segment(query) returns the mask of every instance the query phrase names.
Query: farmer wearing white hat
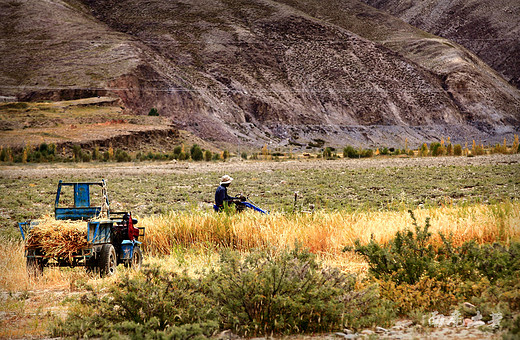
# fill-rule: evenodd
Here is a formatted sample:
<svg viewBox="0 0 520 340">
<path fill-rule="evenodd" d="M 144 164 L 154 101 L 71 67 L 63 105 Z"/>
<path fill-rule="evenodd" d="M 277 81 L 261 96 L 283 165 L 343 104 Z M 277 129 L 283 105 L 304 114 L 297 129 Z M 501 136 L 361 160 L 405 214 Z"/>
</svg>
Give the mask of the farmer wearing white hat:
<svg viewBox="0 0 520 340">
<path fill-rule="evenodd" d="M 224 207 L 224 202 L 227 202 L 229 205 L 234 199 L 238 199 L 236 197 L 232 197 L 227 194 L 227 188 L 233 180 L 233 178 L 228 175 L 224 175 L 221 179 L 220 184 L 215 193 L 215 202 L 214 209 L 217 211 L 221 211 Z"/>
</svg>

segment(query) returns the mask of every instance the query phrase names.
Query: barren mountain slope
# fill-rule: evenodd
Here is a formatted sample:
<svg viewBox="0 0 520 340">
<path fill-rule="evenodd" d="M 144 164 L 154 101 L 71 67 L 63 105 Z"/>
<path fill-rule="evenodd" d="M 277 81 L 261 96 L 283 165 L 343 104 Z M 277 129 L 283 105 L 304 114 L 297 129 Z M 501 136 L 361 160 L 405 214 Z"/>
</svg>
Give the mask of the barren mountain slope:
<svg viewBox="0 0 520 340">
<path fill-rule="evenodd" d="M 140 1 L 136 0 L 66 1 L 13 0 L 4 6 L 2 31 L 9 37 L 25 42 L 27 49 L 16 50 L 2 45 L 1 62 L 16 66 L 19 71 L 2 72 L 2 80 L 11 87 L 0 87 L 0 92 L 34 98 L 52 95 L 58 97 L 72 94 L 69 88 L 104 89 L 119 96 L 128 111 L 146 114 L 151 107 L 157 107 L 161 115 L 170 116 L 173 122 L 209 140 L 260 145 L 266 142 L 304 144 L 317 137 L 337 146 L 347 143 L 370 145 L 401 143 L 407 136 L 412 143 L 448 136 L 459 141 L 475 138 L 493 140 L 512 133 L 520 124 L 520 94 L 478 59 L 462 48 L 413 28 L 403 22 L 356 1 L 325 0 L 314 6 L 315 1 L 167 0 Z M 85 95 L 78 90 L 72 95 Z M 54 15 L 42 15 L 47 11 Z"/>
<path fill-rule="evenodd" d="M 97 94 L 96 89 L 107 87 L 107 80 L 117 78 L 136 67 L 140 62 L 140 50 L 136 45 L 129 41 L 127 36 L 111 29 L 94 19 L 86 9 L 73 3 L 59 0 L 43 1 L 33 1 L 0 1 L 0 94 L 5 95 L 17 95 L 22 99 L 41 97 L 47 99 L 69 99 Z"/>
<path fill-rule="evenodd" d="M 477 55 L 501 74 L 514 85 L 520 88 L 520 2 L 516 0 L 457 0 L 453 1 L 441 0 L 414 1 L 392 0 L 363 0 L 368 4 L 387 11 L 413 25 L 429 32 L 452 40 L 466 47 Z"/>
</svg>

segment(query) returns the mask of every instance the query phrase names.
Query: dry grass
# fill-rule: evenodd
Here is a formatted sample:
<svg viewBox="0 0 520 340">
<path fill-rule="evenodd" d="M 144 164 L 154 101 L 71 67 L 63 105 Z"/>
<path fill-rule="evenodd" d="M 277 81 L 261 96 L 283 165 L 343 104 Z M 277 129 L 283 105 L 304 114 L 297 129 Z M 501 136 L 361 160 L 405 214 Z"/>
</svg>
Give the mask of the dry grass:
<svg viewBox="0 0 520 340">
<path fill-rule="evenodd" d="M 27 290 L 31 286 L 25 266 L 24 247 L 23 241 L 3 240 L 0 243 L 0 268 L 0 287 L 2 291 L 20 291 Z"/>
<path fill-rule="evenodd" d="M 41 338 L 47 336 L 49 323 L 53 321 L 55 317 L 65 317 L 68 307 L 62 304 L 65 298 L 84 293 L 86 285 L 90 285 L 97 289 L 102 289 L 113 284 L 130 270 L 122 266 L 118 266 L 118 274 L 110 278 L 100 279 L 97 275 L 87 274 L 84 268 L 45 268 L 42 276 L 34 278 L 27 275 L 24 253 L 24 243 L 20 241 L 0 240 L 0 296 L 0 339 L 25 338 Z"/>
<path fill-rule="evenodd" d="M 183 212 L 173 212 L 163 215 L 141 219 L 140 225 L 146 227 L 146 234 L 144 248 L 149 255 L 170 255 L 178 246 L 210 248 L 228 247 L 239 250 L 246 251 L 252 248 L 285 247 L 294 245 L 296 241 L 317 254 L 340 255 L 344 246 L 353 244 L 357 238 L 366 243 L 373 236 L 377 242 L 386 243 L 398 231 L 412 226 L 412 219 L 407 211 L 384 212 L 317 212 L 313 214 L 284 215 L 280 214 L 262 215 L 248 212 L 234 215 L 209 213 L 191 214 Z M 419 223 L 423 225 L 427 216 L 431 218 L 431 230 L 435 235 L 439 232 L 446 234 L 452 233 L 456 245 L 468 240 L 474 240 L 479 243 L 484 243 L 497 241 L 506 242 L 513 240 L 520 240 L 520 203 L 505 202 L 493 205 L 478 205 L 463 207 L 445 207 L 425 209 L 416 209 L 414 213 Z"/>
</svg>

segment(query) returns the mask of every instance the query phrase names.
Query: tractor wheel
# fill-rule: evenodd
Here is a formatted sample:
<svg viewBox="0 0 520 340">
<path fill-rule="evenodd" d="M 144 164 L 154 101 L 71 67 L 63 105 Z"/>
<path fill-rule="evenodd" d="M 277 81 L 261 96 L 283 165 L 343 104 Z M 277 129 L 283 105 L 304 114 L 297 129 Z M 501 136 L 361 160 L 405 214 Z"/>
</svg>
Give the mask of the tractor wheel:
<svg viewBox="0 0 520 340">
<path fill-rule="evenodd" d="M 117 258 L 115 250 L 112 244 L 104 244 L 102 247 L 99 261 L 99 265 L 100 273 L 102 277 L 107 276 L 111 276 L 115 274 L 117 265 Z"/>
<path fill-rule="evenodd" d="M 134 246 L 133 255 L 130 263 L 130 267 L 135 270 L 140 270 L 142 262 L 142 253 L 139 246 L 136 245 L 135 248 Z"/>
<path fill-rule="evenodd" d="M 43 275 L 43 269 L 44 267 L 43 262 L 41 259 L 32 257 L 27 257 L 26 260 L 26 266 L 28 275 L 35 278 L 40 276 Z"/>
</svg>

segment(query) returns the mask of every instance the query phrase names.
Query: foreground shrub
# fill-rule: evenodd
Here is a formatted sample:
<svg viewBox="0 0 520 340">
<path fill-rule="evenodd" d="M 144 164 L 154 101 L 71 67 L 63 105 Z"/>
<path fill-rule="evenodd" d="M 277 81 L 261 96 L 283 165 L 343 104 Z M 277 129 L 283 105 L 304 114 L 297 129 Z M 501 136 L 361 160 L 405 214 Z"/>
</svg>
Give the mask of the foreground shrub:
<svg viewBox="0 0 520 340">
<path fill-rule="evenodd" d="M 385 245 L 380 245 L 373 240 L 364 246 L 355 241 L 355 251 L 363 255 L 368 260 L 370 277 L 381 286 L 381 295 L 385 300 L 392 301 L 399 314 L 409 316 L 417 312 L 436 311 L 446 313 L 464 302 L 471 302 L 479 311 L 486 315 L 499 312 L 504 316 L 506 323 L 510 321 L 513 314 L 520 312 L 520 282 L 517 277 L 520 270 L 520 244 L 514 242 L 507 246 L 498 243 L 478 245 L 475 241 L 466 241 L 460 246 L 454 246 L 451 237 L 441 236 L 442 243 L 434 248 L 432 244 L 428 218 L 423 228 L 419 226 L 411 213 L 416 232 L 410 230 L 400 231 Z M 352 250 L 347 246 L 344 250 Z"/>
<path fill-rule="evenodd" d="M 375 284 L 370 284 L 364 288 L 359 287 L 353 290 L 345 292 L 344 300 L 345 316 L 344 324 L 346 328 L 357 330 L 376 326 L 383 327 L 388 327 L 394 323 L 397 313 L 396 304 L 386 298 L 379 283 Z"/>
<path fill-rule="evenodd" d="M 520 243 L 513 243 L 507 247 L 498 243 L 478 245 L 475 241 L 466 241 L 460 246 L 454 246 L 451 238 L 441 234 L 442 244 L 435 249 L 432 245 L 429 218 L 426 218 L 424 228 L 419 226 L 412 212 L 410 212 L 415 230 L 398 231 L 393 239 L 385 245 L 381 245 L 372 239 L 367 245 L 361 245 L 359 241 L 355 241 L 355 250 L 367 259 L 369 266 L 369 271 L 376 279 L 391 280 L 398 283 L 416 284 L 422 276 L 442 280 L 448 277 L 456 277 L 463 280 L 478 280 L 483 277 L 492 282 L 498 279 L 510 278 L 520 272 Z M 344 250 L 351 250 L 347 246 Z"/>
<path fill-rule="evenodd" d="M 453 306 L 455 306 L 460 302 L 465 300 L 467 295 L 470 295 L 472 285 L 467 285 L 459 279 L 448 278 L 445 280 L 440 280 L 426 276 L 422 276 L 418 281 L 413 284 L 405 283 L 397 284 L 392 280 L 377 280 L 381 288 L 381 295 L 386 299 L 393 302 L 398 314 L 403 315 L 410 315 L 417 312 L 437 311 L 444 314 L 449 314 Z"/>
<path fill-rule="evenodd" d="M 507 247 L 498 243 L 478 245 L 475 241 L 466 241 L 462 246 L 458 247 L 453 246 L 451 239 L 441 235 L 444 244 L 438 249 L 438 272 L 436 276 L 442 279 L 448 276 L 456 276 L 464 280 L 478 281 L 480 278 L 484 277 L 492 283 L 500 279 L 508 279 L 517 276 L 520 271 L 520 243 L 513 243 Z"/>
<path fill-rule="evenodd" d="M 324 269 L 317 263 L 313 254 L 297 249 L 276 256 L 261 252 L 253 253 L 242 260 L 237 252 L 228 252 L 222 255 L 219 271 L 213 273 L 210 279 L 213 283 L 212 294 L 221 307 L 221 321 L 224 329 L 231 329 L 241 335 L 285 334 L 328 331 L 341 329 L 345 307 L 343 301 L 345 293 L 353 290 L 355 281 L 336 270 Z"/>
<path fill-rule="evenodd" d="M 211 336 L 218 328 L 216 309 L 202 292 L 202 284 L 188 276 L 164 271 L 157 268 L 145 269 L 134 277 L 125 276 L 122 280 L 111 288 L 108 295 L 102 296 L 94 292 L 82 296 L 64 321 L 57 321 L 52 331 L 53 336 L 118 338 L 124 337 L 137 338 L 185 338 Z"/>
<path fill-rule="evenodd" d="M 418 225 L 412 212 L 410 212 L 413 220 L 413 224 L 415 228 L 415 234 L 412 230 L 398 231 L 393 239 L 386 245 L 381 245 L 373 239 L 367 245 L 361 245 L 359 240 L 355 240 L 355 251 L 363 256 L 367 259 L 369 266 L 369 273 L 378 279 L 390 279 L 398 284 L 403 283 L 413 284 L 417 282 L 422 275 L 426 273 L 433 275 L 434 267 L 433 262 L 435 257 L 435 253 L 431 244 L 428 244 L 431 234 L 428 230 L 430 226 L 428 217 L 423 228 Z M 349 247 L 344 250 L 350 250 Z"/>
<path fill-rule="evenodd" d="M 508 328 L 508 332 L 502 335 L 502 339 L 505 340 L 516 340 L 520 338 L 520 315 L 517 315 L 515 319 L 511 322 L 511 324 Z"/>
<path fill-rule="evenodd" d="M 53 325 L 52 336 L 64 337 L 142 338 L 151 339 L 175 338 L 180 339 L 212 336 L 219 330 L 230 330 L 243 336 L 325 332 L 342 330 L 344 326 L 356 329 L 377 325 L 388 326 L 395 316 L 392 304 L 381 298 L 378 285 L 356 287 L 356 279 L 335 269 L 323 268 L 310 252 L 298 248 L 277 253 L 254 251 L 243 259 L 239 252 L 223 251 L 218 267 L 196 279 L 183 274 L 172 273 L 156 268 L 146 268 L 131 278 L 127 275 L 110 289 L 108 294 L 100 294 L 92 291 L 80 298 L 69 310 L 69 314 L 65 320 L 59 320 Z"/>
</svg>

